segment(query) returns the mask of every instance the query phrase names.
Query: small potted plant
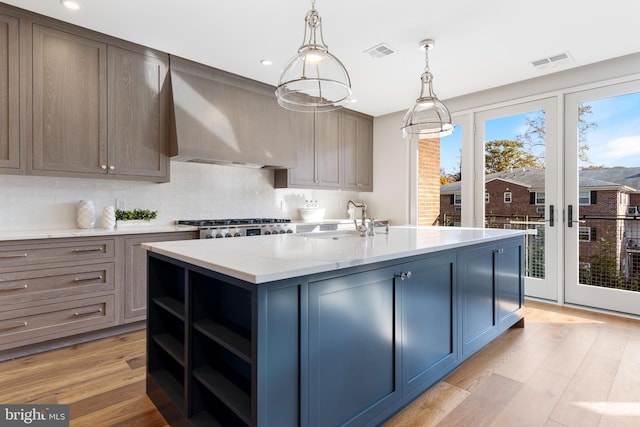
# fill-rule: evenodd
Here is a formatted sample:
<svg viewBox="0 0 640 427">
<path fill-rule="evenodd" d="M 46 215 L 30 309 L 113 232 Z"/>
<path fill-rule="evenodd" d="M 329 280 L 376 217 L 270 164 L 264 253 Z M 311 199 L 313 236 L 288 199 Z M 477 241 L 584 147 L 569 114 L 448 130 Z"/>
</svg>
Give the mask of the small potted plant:
<svg viewBox="0 0 640 427">
<path fill-rule="evenodd" d="M 147 209 L 142 209 L 124 210 L 116 209 L 115 213 L 116 221 L 116 228 L 130 227 L 134 227 L 152 225 L 151 221 L 157 217 L 157 211 L 151 211 Z"/>
</svg>

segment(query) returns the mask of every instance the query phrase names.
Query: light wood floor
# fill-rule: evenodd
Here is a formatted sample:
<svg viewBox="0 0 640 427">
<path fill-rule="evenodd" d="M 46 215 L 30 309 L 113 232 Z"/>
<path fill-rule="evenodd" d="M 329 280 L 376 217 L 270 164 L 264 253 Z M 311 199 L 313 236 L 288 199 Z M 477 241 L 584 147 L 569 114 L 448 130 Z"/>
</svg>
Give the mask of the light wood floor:
<svg viewBox="0 0 640 427">
<path fill-rule="evenodd" d="M 450 375 L 386 423 L 384 427 L 469 426 L 577 426 L 640 426 L 640 321 L 610 316 L 527 301 L 525 329 L 511 329 L 470 359 Z M 167 426 L 165 421 L 145 395 L 145 342 L 144 331 L 133 333 L 24 358 L 0 363 L 0 403 L 70 403 L 71 426 L 106 426 L 151 427 Z"/>
</svg>

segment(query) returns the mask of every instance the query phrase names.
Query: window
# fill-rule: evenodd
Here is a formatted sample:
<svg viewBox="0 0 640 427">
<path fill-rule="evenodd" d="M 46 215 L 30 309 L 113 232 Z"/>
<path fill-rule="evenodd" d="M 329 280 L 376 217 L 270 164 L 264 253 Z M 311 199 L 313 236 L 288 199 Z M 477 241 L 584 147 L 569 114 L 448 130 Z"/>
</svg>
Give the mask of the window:
<svg viewBox="0 0 640 427">
<path fill-rule="evenodd" d="M 512 193 L 510 192 L 504 192 L 504 203 L 511 203 L 512 201 Z"/>
<path fill-rule="evenodd" d="M 505 229 L 512 229 L 512 224 L 508 223 L 509 224 L 504 224 L 503 227 Z"/>
<path fill-rule="evenodd" d="M 535 192 L 535 204 L 538 205 L 544 205 L 545 203 L 545 193 L 543 192 Z"/>
<path fill-rule="evenodd" d="M 579 227 L 579 231 L 578 235 L 580 243 L 581 242 L 588 242 L 596 240 L 596 229 L 591 227 Z"/>
<path fill-rule="evenodd" d="M 544 207 L 537 207 L 536 209 L 536 213 L 540 214 L 544 214 L 545 213 L 545 209 L 547 208 Z"/>
<path fill-rule="evenodd" d="M 453 195 L 454 205 L 461 205 L 461 194 L 455 194 Z"/>
<path fill-rule="evenodd" d="M 590 205 L 591 203 L 591 191 L 579 191 L 579 205 L 583 206 Z"/>
<path fill-rule="evenodd" d="M 485 202 L 485 203 L 489 203 L 490 199 L 490 196 L 488 192 L 485 192 L 485 198 L 484 196 Z"/>
<path fill-rule="evenodd" d="M 454 222 L 453 225 L 455 227 L 461 227 L 461 222 Z"/>
</svg>

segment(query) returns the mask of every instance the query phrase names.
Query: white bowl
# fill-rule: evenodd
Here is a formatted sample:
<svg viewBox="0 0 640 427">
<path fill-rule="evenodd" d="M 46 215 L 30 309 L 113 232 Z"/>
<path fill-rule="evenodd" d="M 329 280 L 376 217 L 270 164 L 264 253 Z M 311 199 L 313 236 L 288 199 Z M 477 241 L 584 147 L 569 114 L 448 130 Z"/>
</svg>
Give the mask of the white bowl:
<svg viewBox="0 0 640 427">
<path fill-rule="evenodd" d="M 313 222 L 322 221 L 324 217 L 325 212 L 325 208 L 300 208 L 299 211 L 302 218 L 303 222 Z"/>
</svg>

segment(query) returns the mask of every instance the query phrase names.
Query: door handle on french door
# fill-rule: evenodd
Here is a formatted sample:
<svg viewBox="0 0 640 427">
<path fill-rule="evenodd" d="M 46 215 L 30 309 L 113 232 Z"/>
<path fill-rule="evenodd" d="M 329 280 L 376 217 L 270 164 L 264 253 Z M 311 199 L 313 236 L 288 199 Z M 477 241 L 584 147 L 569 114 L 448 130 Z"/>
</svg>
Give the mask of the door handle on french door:
<svg viewBox="0 0 640 427">
<path fill-rule="evenodd" d="M 555 214 L 554 209 L 554 205 L 550 205 L 549 208 L 549 226 L 552 227 L 554 226 L 554 218 Z"/>
<path fill-rule="evenodd" d="M 567 215 L 568 217 L 568 221 L 567 223 L 568 227 L 573 227 L 573 207 L 572 205 L 568 205 Z"/>
</svg>

